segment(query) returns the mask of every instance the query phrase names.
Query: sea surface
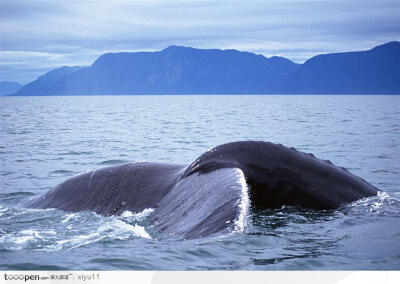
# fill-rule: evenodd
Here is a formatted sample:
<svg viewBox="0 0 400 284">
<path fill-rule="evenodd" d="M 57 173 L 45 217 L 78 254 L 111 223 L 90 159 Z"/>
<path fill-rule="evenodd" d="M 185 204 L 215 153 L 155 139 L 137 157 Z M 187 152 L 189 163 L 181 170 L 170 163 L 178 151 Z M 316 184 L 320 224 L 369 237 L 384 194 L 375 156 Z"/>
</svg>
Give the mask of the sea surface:
<svg viewBox="0 0 400 284">
<path fill-rule="evenodd" d="M 0 270 L 199 270 L 400 270 L 400 96 L 225 96 L 88 96 L 66 97 L 0 97 Z M 220 144 L 237 140 L 261 140 L 284 144 L 332 161 L 336 165 L 343 166 L 382 190 L 377 196 L 363 199 L 334 210 L 316 211 L 290 207 L 249 213 L 247 226 L 241 231 L 194 240 L 161 240 L 151 232 L 148 217 L 152 209 L 148 208 L 142 212 L 126 212 L 121 216 L 104 217 L 91 212 L 70 213 L 54 209 L 39 210 L 25 209 L 20 205 L 77 173 L 107 166 L 136 161 L 147 161 L 189 164 L 205 151 Z"/>
</svg>

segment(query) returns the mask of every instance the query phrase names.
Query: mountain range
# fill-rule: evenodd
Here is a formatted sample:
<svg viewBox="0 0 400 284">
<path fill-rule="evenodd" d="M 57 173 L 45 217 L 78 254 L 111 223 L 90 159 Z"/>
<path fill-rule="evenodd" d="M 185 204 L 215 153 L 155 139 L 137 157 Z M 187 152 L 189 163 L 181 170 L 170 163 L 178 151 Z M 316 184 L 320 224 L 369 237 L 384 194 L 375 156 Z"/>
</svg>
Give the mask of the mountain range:
<svg viewBox="0 0 400 284">
<path fill-rule="evenodd" d="M 132 52 L 108 53 L 101 56 L 89 67 L 63 67 L 50 71 L 32 82 L 27 84 L 13 95 L 113 95 L 148 94 L 305 94 L 400 94 L 400 42 L 393 41 L 365 51 L 335 53 L 316 55 L 302 64 L 297 64 L 283 57 L 266 57 L 252 53 L 234 50 L 202 49 L 179 46 L 172 46 L 156 52 Z"/>
</svg>

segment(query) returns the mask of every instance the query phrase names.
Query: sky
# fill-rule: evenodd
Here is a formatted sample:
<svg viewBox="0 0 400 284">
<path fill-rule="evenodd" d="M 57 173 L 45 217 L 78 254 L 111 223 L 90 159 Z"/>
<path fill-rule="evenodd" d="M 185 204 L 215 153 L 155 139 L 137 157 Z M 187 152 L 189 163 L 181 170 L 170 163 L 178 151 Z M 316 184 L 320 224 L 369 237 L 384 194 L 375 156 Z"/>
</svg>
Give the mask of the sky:
<svg viewBox="0 0 400 284">
<path fill-rule="evenodd" d="M 283 56 L 295 62 L 301 63 L 317 54 L 346 51 L 366 50 L 389 41 L 400 40 L 400 0 L 302 0 L 238 1 L 234 0 L 206 1 L 157 1 L 95 0 L 0 0 L 0 81 L 15 81 L 26 84 L 46 72 L 61 66 L 86 66 L 92 64 L 97 57 L 107 52 L 132 51 L 151 51 L 160 50 L 171 45 L 179 45 L 203 48 L 234 49 L 262 54 L 267 57 L 278 55 Z"/>
</svg>

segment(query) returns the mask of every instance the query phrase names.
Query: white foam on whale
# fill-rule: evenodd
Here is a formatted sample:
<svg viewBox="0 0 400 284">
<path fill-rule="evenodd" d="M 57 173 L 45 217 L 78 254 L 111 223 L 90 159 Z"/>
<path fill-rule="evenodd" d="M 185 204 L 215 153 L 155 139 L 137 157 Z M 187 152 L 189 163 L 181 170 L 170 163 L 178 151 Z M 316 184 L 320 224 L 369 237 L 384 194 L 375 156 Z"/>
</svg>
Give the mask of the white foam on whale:
<svg viewBox="0 0 400 284">
<path fill-rule="evenodd" d="M 238 178 L 238 182 L 240 186 L 239 190 L 241 190 L 241 197 L 239 200 L 239 213 L 237 218 L 234 222 L 234 231 L 237 232 L 243 232 L 247 224 L 248 214 L 250 206 L 249 189 L 246 182 L 246 179 L 242 170 L 241 170 L 237 168 L 235 170 L 237 178 Z"/>
</svg>

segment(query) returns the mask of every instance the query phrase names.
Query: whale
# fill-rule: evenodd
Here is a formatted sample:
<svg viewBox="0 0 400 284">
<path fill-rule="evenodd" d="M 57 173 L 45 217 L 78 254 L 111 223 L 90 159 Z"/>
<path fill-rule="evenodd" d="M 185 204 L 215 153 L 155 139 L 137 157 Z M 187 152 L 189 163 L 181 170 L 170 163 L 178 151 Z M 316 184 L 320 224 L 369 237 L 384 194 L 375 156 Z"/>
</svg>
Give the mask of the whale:
<svg viewBox="0 0 400 284">
<path fill-rule="evenodd" d="M 57 185 L 44 194 L 30 200 L 23 205 L 28 208 L 44 209 L 53 208 L 71 212 L 92 211 L 102 215 L 120 215 L 126 211 L 137 213 L 149 208 L 153 209 L 148 219 L 158 238 L 192 239 L 244 230 L 250 210 L 276 209 L 285 206 L 292 206 L 306 208 L 313 210 L 330 210 L 363 198 L 376 195 L 381 190 L 342 167 L 337 166 L 328 160 L 319 159 L 312 154 L 299 151 L 294 148 L 263 141 L 238 141 L 217 146 L 207 151 L 196 159 L 189 165 L 143 162 L 122 164 L 89 171 L 76 175 Z"/>
</svg>

